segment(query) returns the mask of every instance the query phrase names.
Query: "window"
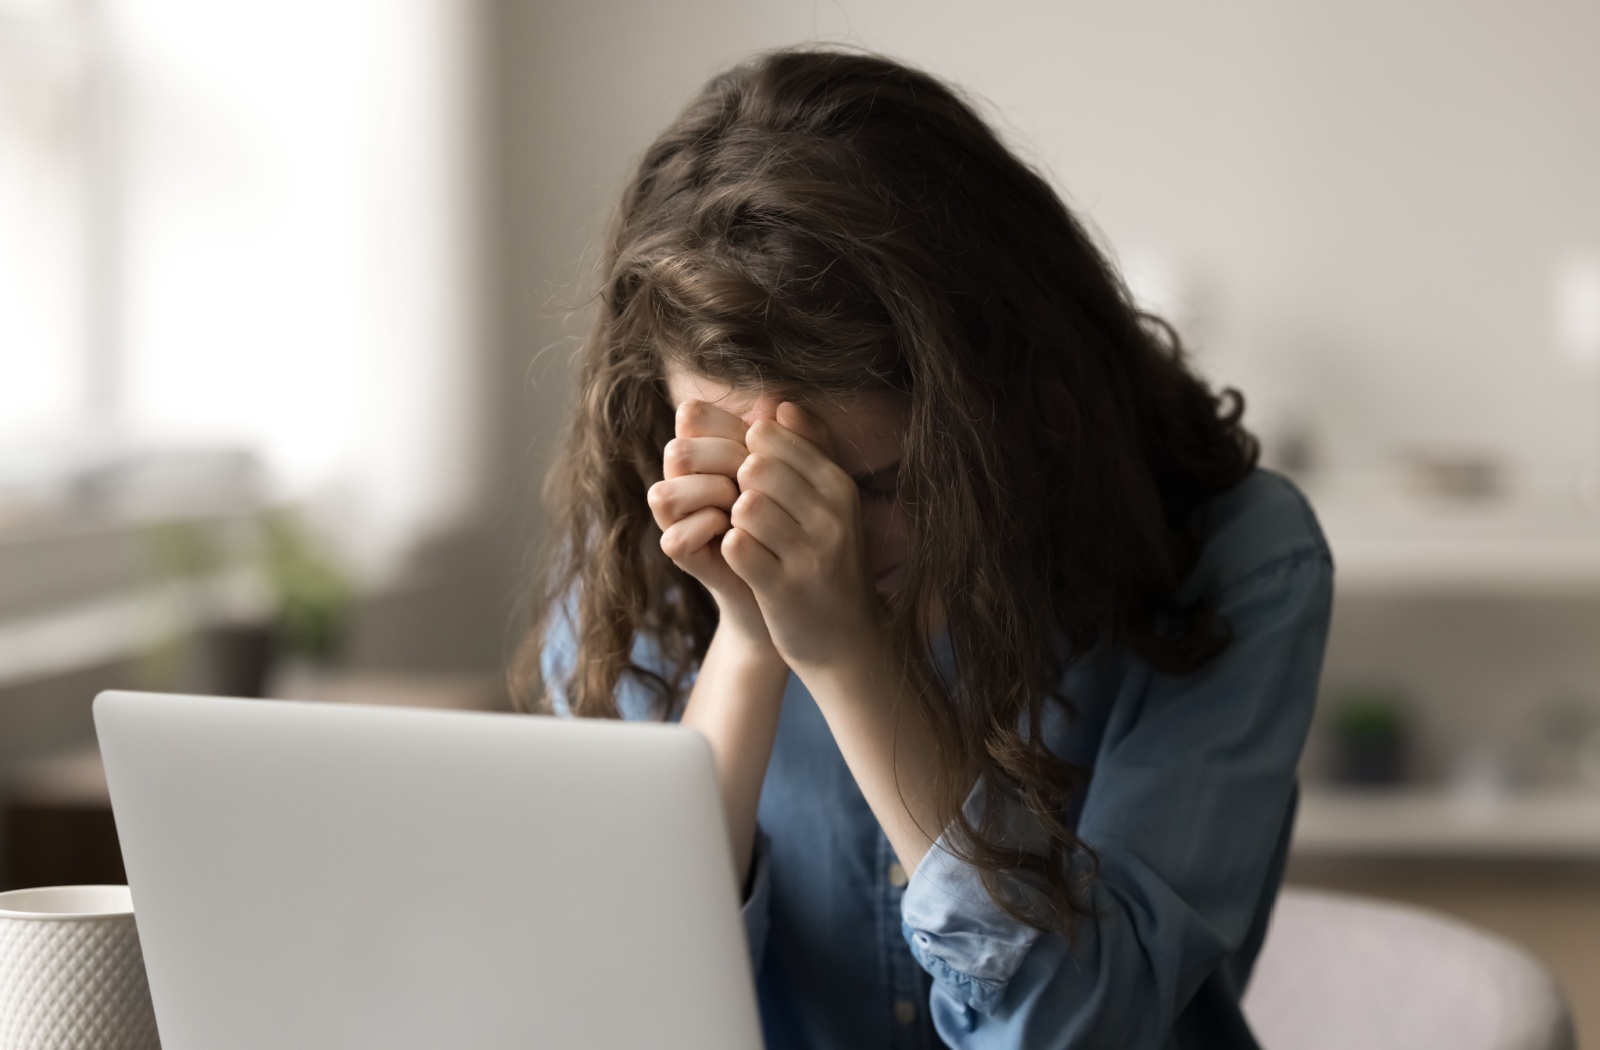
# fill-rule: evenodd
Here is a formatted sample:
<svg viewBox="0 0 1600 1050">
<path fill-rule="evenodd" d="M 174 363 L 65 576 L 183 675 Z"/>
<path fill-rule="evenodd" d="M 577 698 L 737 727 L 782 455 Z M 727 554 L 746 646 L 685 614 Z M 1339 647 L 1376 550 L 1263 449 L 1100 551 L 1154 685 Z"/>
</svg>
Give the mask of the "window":
<svg viewBox="0 0 1600 1050">
<path fill-rule="evenodd" d="M 90 164 L 88 60 L 83 22 L 61 4 L 5 0 L 0 3 L 0 445 L 15 445 L 60 436 L 83 421 L 95 392 L 89 364 L 91 333 L 88 328 Z"/>
<path fill-rule="evenodd" d="M 475 496 L 478 437 L 472 428 L 479 336 L 474 275 L 472 4 L 463 0 L 110 0 L 92 5 L 2 0 L 0 206 L 0 362 L 9 378 L 0 385 L 0 490 L 45 492 L 73 469 L 183 492 L 183 464 L 262 463 L 274 496 L 318 500 L 336 509 L 350 551 L 381 576 L 417 538 L 467 510 Z"/>
</svg>

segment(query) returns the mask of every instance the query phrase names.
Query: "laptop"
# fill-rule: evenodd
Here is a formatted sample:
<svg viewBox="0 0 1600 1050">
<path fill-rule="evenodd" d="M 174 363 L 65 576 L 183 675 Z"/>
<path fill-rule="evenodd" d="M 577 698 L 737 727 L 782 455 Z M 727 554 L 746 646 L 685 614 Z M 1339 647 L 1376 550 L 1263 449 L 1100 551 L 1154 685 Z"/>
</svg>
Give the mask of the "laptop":
<svg viewBox="0 0 1600 1050">
<path fill-rule="evenodd" d="M 709 745 L 696 732 L 674 725 L 108 691 L 95 698 L 94 716 L 164 1050 L 515 1048 L 750 1050 L 761 1045 L 750 962 Z"/>
</svg>

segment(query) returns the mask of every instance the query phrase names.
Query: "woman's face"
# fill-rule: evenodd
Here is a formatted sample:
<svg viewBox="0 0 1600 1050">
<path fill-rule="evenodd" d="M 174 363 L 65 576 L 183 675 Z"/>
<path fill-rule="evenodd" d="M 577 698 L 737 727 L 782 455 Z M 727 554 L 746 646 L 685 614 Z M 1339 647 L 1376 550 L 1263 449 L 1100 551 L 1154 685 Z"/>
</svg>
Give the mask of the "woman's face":
<svg viewBox="0 0 1600 1050">
<path fill-rule="evenodd" d="M 902 396 L 880 392 L 824 396 L 803 405 L 804 409 L 830 433 L 836 463 L 857 482 L 859 493 L 867 560 L 877 593 L 886 596 L 896 591 L 903 577 L 907 555 L 905 516 L 896 497 L 896 478 L 904 451 L 903 440 L 909 410 Z M 781 399 L 733 388 L 726 384 L 669 364 L 666 369 L 667 385 L 674 407 L 690 399 L 709 402 L 736 414 L 748 424 L 762 418 L 774 419 Z"/>
</svg>

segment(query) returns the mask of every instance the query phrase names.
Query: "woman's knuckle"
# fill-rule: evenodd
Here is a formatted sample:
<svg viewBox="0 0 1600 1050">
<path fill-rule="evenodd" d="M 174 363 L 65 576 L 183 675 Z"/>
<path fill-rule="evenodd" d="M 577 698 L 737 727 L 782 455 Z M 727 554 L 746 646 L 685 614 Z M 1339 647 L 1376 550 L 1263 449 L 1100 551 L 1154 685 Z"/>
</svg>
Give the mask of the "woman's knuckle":
<svg viewBox="0 0 1600 1050">
<path fill-rule="evenodd" d="M 663 552 L 670 560 L 677 561 L 683 554 L 681 540 L 673 532 L 665 532 L 661 538 L 660 545 Z"/>
<path fill-rule="evenodd" d="M 764 445 L 770 445 L 774 437 L 777 424 L 768 419 L 762 418 L 753 422 L 748 429 L 746 437 L 747 443 L 752 442 Z"/>
<path fill-rule="evenodd" d="M 699 434 L 706 434 L 717 428 L 717 422 L 718 410 L 710 403 L 699 401 L 688 404 L 685 419 L 686 426 L 693 432 Z"/>
<path fill-rule="evenodd" d="M 826 550 L 834 550 L 838 548 L 843 532 L 836 519 L 830 516 L 821 519 L 816 525 L 815 533 L 819 546 Z"/>
</svg>

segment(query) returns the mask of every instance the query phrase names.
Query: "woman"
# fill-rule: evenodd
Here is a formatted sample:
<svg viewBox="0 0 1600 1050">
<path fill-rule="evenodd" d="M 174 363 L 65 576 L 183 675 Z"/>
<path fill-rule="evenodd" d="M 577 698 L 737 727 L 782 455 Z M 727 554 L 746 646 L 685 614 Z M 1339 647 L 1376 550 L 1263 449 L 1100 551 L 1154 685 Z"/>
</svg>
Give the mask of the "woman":
<svg viewBox="0 0 1600 1050">
<path fill-rule="evenodd" d="M 1282 874 L 1295 797 L 1294 771 L 1311 714 L 1331 603 L 1331 561 L 1309 506 L 1285 480 L 1259 470 L 1237 394 L 1215 395 L 1188 369 L 1172 329 L 1134 307 L 1117 276 L 1045 181 L 1012 156 L 958 95 L 929 76 L 870 55 L 793 49 L 767 54 L 716 78 L 648 151 L 621 201 L 570 436 L 546 492 L 556 518 L 555 544 L 517 683 L 527 702 L 582 716 L 680 719 L 710 739 L 728 816 L 769 1047 L 1254 1046 L 1238 1007 Z"/>
</svg>

